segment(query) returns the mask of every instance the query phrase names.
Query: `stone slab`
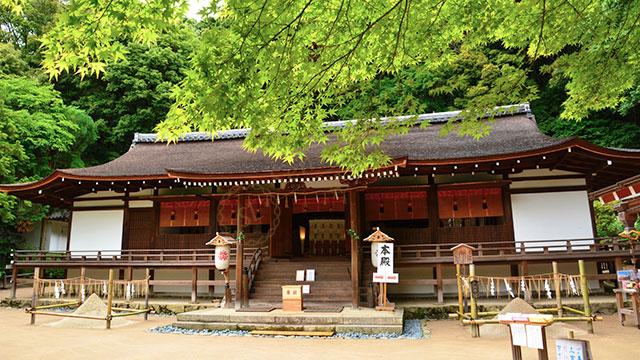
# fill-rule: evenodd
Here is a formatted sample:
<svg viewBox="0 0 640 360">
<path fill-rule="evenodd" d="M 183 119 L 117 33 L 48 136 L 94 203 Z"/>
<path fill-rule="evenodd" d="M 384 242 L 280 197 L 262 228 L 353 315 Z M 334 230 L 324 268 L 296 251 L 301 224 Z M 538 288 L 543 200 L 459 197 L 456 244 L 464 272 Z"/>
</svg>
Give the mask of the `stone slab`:
<svg viewBox="0 0 640 360">
<path fill-rule="evenodd" d="M 337 325 L 335 329 L 336 333 L 352 333 L 375 334 L 379 334 L 384 333 L 401 335 L 403 331 L 403 325 Z"/>
</svg>

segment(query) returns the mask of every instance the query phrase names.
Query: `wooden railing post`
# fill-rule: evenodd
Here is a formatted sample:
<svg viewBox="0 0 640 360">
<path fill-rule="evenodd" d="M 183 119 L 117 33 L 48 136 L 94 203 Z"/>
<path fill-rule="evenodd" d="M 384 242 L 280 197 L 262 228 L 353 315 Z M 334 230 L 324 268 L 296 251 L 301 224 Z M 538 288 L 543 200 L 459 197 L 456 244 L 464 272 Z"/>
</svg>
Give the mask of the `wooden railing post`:
<svg viewBox="0 0 640 360">
<path fill-rule="evenodd" d="M 191 302 L 196 304 L 197 300 L 197 287 L 198 275 L 198 271 L 197 267 L 192 267 L 192 275 L 191 282 L 192 280 L 191 293 Z"/>
<path fill-rule="evenodd" d="M 146 292 L 145 290 L 144 305 L 145 309 L 149 309 L 150 283 L 151 274 L 151 270 L 148 268 L 146 268 L 145 273 L 146 283 L 145 281 Z M 148 315 L 148 311 L 144 313 L 144 320 L 148 320 Z"/>
<path fill-rule="evenodd" d="M 442 263 L 438 263 L 437 265 L 436 263 L 436 281 L 437 301 L 440 305 L 444 302 L 443 297 L 444 299 L 443 293 L 444 295 L 443 282 L 443 265 Z"/>
<path fill-rule="evenodd" d="M 31 309 L 34 310 L 37 305 L 38 301 L 39 284 L 40 276 L 40 268 L 35 266 L 34 271 L 34 275 L 33 290 L 31 304 Z M 33 325 L 35 324 L 35 320 L 36 316 L 33 312 L 31 315 L 30 324 Z"/>
<path fill-rule="evenodd" d="M 14 262 L 12 270 L 12 275 L 11 294 L 11 299 L 15 299 L 16 297 L 17 288 L 18 282 L 18 268 Z"/>
<path fill-rule="evenodd" d="M 113 290 L 114 282 L 114 270 L 110 268 L 109 270 L 108 285 L 107 305 L 106 324 L 106 329 L 110 329 L 111 327 L 112 307 L 114 288 Z"/>
</svg>

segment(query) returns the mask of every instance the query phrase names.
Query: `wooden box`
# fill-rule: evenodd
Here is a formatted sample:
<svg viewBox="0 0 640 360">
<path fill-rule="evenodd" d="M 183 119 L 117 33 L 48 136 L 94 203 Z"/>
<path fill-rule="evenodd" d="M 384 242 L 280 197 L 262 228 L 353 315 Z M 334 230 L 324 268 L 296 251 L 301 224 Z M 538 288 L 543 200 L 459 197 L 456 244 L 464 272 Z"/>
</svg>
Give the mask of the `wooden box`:
<svg viewBox="0 0 640 360">
<path fill-rule="evenodd" d="M 303 311 L 302 285 L 286 285 L 282 287 L 282 302 L 284 311 Z"/>
</svg>

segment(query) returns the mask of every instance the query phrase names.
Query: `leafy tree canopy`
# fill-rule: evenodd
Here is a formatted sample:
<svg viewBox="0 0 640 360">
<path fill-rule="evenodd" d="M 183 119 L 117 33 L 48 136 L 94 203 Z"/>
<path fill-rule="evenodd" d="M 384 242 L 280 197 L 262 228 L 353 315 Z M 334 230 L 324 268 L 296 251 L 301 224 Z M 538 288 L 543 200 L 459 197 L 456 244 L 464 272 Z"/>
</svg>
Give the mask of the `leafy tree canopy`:
<svg viewBox="0 0 640 360">
<path fill-rule="evenodd" d="M 152 132 L 155 126 L 164 119 L 173 102 L 172 90 L 184 77 L 184 72 L 189 66 L 188 60 L 195 34 L 193 27 L 189 25 L 167 34 L 162 34 L 153 47 L 130 42 L 126 47 L 128 57 L 123 61 L 108 66 L 106 73 L 96 79 L 92 77 L 83 79 L 69 74 L 62 74 L 55 86 L 61 93 L 66 103 L 71 104 L 87 112 L 95 121 L 99 131 L 99 139 L 86 154 L 84 160 L 91 164 L 103 163 L 119 156 L 128 149 L 134 132 Z"/>
<path fill-rule="evenodd" d="M 38 179 L 48 175 L 54 168 L 73 166 L 84 166 L 81 155 L 88 145 L 96 140 L 96 130 L 90 117 L 76 108 L 64 105 L 58 92 L 50 85 L 42 85 L 35 81 L 16 76 L 0 76 L 0 153 L 0 183 L 24 182 Z M 0 194 L 0 223 L 13 223 L 17 220 L 36 220 L 43 215 L 39 208 L 27 202 L 19 201 L 5 194 Z"/>
<path fill-rule="evenodd" d="M 271 156 L 289 161 L 302 158 L 311 143 L 326 143 L 329 139 L 322 129 L 322 122 L 337 117 L 342 106 L 356 98 L 361 84 L 418 66 L 437 73 L 465 65 L 465 61 L 486 61 L 474 82 L 463 76 L 432 84 L 431 94 L 453 94 L 456 98 L 453 104 L 466 106 L 465 119 L 455 130 L 460 134 L 477 137 L 487 132 L 489 124 L 480 122 L 477 116 L 496 105 L 533 100 L 537 92 L 527 81 L 531 64 L 538 61 L 545 62 L 540 69 L 565 88 L 567 96 L 562 105 L 562 118 L 583 119 L 593 111 L 613 109 L 626 103 L 637 91 L 640 2 L 627 0 L 609 1 L 576 0 L 572 1 L 522 0 L 462 1 L 430 0 L 422 2 L 378 0 L 365 2 L 296 0 L 273 2 L 262 0 L 228 0 L 211 4 L 184 81 L 176 92 L 176 102 L 157 129 L 163 137 L 173 141 L 186 130 L 214 131 L 248 126 L 253 130 L 244 145 L 250 150 L 260 149 Z M 45 70 L 54 78 L 69 70 L 81 76 L 100 75 L 109 65 L 127 59 L 129 52 L 126 45 L 131 42 L 150 44 L 181 22 L 186 6 L 185 1 L 153 0 L 73 0 L 43 41 Z M 380 116 L 406 114 L 417 108 L 411 98 L 381 105 L 374 98 L 371 104 L 350 109 L 356 118 L 364 119 L 336 134 L 337 144 L 326 147 L 323 155 L 326 160 L 357 172 L 389 160 L 376 147 L 386 135 L 403 131 L 403 126 L 384 124 L 377 120 Z M 496 58 L 478 59 L 492 43 L 510 52 Z M 25 0 L 1 0 L 19 12 Z"/>
</svg>

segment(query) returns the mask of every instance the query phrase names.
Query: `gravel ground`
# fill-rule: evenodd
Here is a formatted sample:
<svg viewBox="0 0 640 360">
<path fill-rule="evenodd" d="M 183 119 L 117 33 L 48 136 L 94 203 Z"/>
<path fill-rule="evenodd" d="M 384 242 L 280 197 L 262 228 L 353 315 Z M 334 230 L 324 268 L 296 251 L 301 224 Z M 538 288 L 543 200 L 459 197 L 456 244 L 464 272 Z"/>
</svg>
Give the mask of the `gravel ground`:
<svg viewBox="0 0 640 360">
<path fill-rule="evenodd" d="M 457 321 L 428 321 L 425 333 L 431 340 L 395 339 L 364 339 L 356 341 L 342 338 L 324 339 L 317 338 L 307 339 L 242 336 L 186 336 L 172 333 L 162 334 L 152 333 L 148 329 L 162 327 L 175 321 L 175 317 L 150 316 L 148 321 L 144 321 L 141 316 L 132 316 L 134 323 L 122 328 L 107 330 L 101 329 L 51 328 L 45 324 L 58 320 L 52 317 L 38 316 L 35 326 L 29 325 L 29 316 L 21 309 L 0 308 L 0 359 L 47 359 L 54 357 L 71 360 L 80 359 L 84 360 L 143 359 L 161 360 L 192 359 L 196 360 L 222 357 L 229 360 L 241 359 L 280 360 L 360 360 L 384 356 L 396 359 L 473 359 L 512 360 L 508 338 L 470 338 L 468 327 L 461 327 Z M 640 359 L 640 350 L 638 343 L 640 332 L 631 321 L 625 327 L 620 326 L 616 316 L 604 316 L 604 321 L 594 324 L 596 333 L 577 337 L 590 341 L 594 360 L 613 360 Z M 537 359 L 536 349 L 523 349 L 523 359 Z M 555 340 L 549 340 L 550 359 L 554 359 Z"/>
<path fill-rule="evenodd" d="M 233 330 L 200 330 L 184 329 L 168 325 L 147 330 L 152 333 L 193 335 L 218 336 L 248 336 L 261 337 L 284 338 L 315 339 L 383 339 L 420 339 L 424 338 L 422 328 L 421 320 L 405 320 L 403 328 L 403 332 L 401 335 L 388 333 L 374 334 L 354 333 L 356 332 L 344 333 L 338 333 L 328 337 L 298 336 L 280 336 L 258 335 L 251 335 L 249 331 Z"/>
</svg>

